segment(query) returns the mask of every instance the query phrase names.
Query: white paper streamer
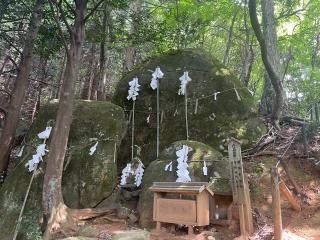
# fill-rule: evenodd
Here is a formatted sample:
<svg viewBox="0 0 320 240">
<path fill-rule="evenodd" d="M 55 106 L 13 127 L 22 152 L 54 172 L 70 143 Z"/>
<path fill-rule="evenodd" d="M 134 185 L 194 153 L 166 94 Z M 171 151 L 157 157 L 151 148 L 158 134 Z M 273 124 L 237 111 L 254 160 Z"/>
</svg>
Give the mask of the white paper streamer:
<svg viewBox="0 0 320 240">
<path fill-rule="evenodd" d="M 154 90 L 156 90 L 158 87 L 158 79 L 159 79 L 163 78 L 164 74 L 161 70 L 160 67 L 157 67 L 153 73 L 152 74 L 152 78 L 150 84 L 151 88 Z"/>
<path fill-rule="evenodd" d="M 158 86 L 158 80 L 156 78 L 152 78 L 152 79 L 150 83 L 151 88 L 154 90 L 156 90 Z"/>
<path fill-rule="evenodd" d="M 221 178 L 220 174 L 218 172 L 214 171 L 214 174 L 216 178 Z"/>
<path fill-rule="evenodd" d="M 219 214 L 218 209 L 219 211 L 219 207 L 220 206 L 216 205 L 215 214 L 215 219 L 218 220 L 219 220 Z"/>
<path fill-rule="evenodd" d="M 187 71 L 184 72 L 184 73 L 179 79 L 181 83 L 180 84 L 180 88 L 178 92 L 178 95 L 185 95 L 186 91 L 186 88 L 189 81 L 190 83 L 191 79 L 189 76 Z"/>
<path fill-rule="evenodd" d="M 206 176 L 207 176 L 207 172 L 208 170 L 206 165 L 206 161 L 204 161 L 203 170 L 203 175 Z"/>
<path fill-rule="evenodd" d="M 142 179 L 144 172 L 143 166 L 144 167 L 141 161 L 140 160 L 137 169 L 136 167 L 135 174 L 135 183 L 138 188 L 140 186 L 142 182 Z"/>
<path fill-rule="evenodd" d="M 19 157 L 21 157 L 23 153 L 25 146 L 22 146 L 22 147 L 19 152 L 16 156 Z"/>
<path fill-rule="evenodd" d="M 97 146 L 98 144 L 98 140 L 95 145 L 93 145 L 90 149 L 89 155 L 92 156 L 96 151 Z"/>
<path fill-rule="evenodd" d="M 42 133 L 41 131 L 38 135 L 38 138 L 43 139 L 48 139 L 50 135 L 52 128 L 53 127 L 46 127 L 46 128 Z"/>
<path fill-rule="evenodd" d="M 140 90 L 139 88 L 140 86 L 138 82 L 138 78 L 136 77 L 137 78 L 133 78 L 133 80 L 129 82 L 129 87 L 127 99 L 130 100 L 131 98 L 134 102 L 139 94 L 139 90 Z"/>
<path fill-rule="evenodd" d="M 35 170 L 40 161 L 41 161 L 44 159 L 41 157 L 45 156 L 46 152 L 48 152 L 49 151 L 45 149 L 46 145 L 45 143 L 38 145 L 36 152 L 32 157 L 25 165 L 25 167 L 27 167 L 29 172 L 31 172 Z"/>
<path fill-rule="evenodd" d="M 241 98 L 236 88 L 234 88 L 234 90 L 236 94 L 238 101 L 241 101 Z"/>
<path fill-rule="evenodd" d="M 127 177 L 132 173 L 131 164 L 132 163 L 128 163 L 124 169 L 122 170 L 122 174 L 121 178 L 120 183 L 121 186 L 125 185 L 127 182 Z"/>
<path fill-rule="evenodd" d="M 196 99 L 195 106 L 194 114 L 196 115 L 198 111 L 198 107 L 199 99 Z"/>
<path fill-rule="evenodd" d="M 152 73 L 152 77 L 158 79 L 159 79 L 163 78 L 164 74 L 161 70 L 160 67 L 158 67 L 154 70 L 156 71 Z"/>
<path fill-rule="evenodd" d="M 165 169 L 165 171 L 172 171 L 172 160 L 170 163 L 166 164 Z"/>
<path fill-rule="evenodd" d="M 212 113 L 209 117 L 210 120 L 214 121 L 216 117 L 215 113 Z"/>
<path fill-rule="evenodd" d="M 187 160 L 188 160 L 188 154 L 190 150 L 192 149 L 185 145 L 183 145 L 181 149 L 176 151 L 178 165 L 177 168 L 179 170 L 175 171 L 177 172 L 177 177 L 176 182 L 190 182 L 191 180 L 191 179 L 189 175 Z"/>
<path fill-rule="evenodd" d="M 29 169 L 27 170 L 30 172 L 34 171 L 37 167 L 40 161 L 43 161 L 43 158 L 41 157 L 45 156 L 46 152 L 48 152 L 48 150 L 46 148 L 46 143 L 45 145 L 46 140 L 50 137 L 50 132 L 51 134 L 52 127 L 46 127 L 46 129 L 38 134 L 38 138 L 43 139 L 44 139 L 44 143 L 38 145 L 36 150 L 36 154 L 34 154 L 30 160 L 25 164 L 25 167 Z M 24 146 L 23 146 L 18 155 L 21 156 L 24 148 Z"/>
<path fill-rule="evenodd" d="M 214 94 L 214 98 L 215 102 L 217 99 L 217 95 L 221 93 L 222 92 L 215 92 Z"/>
</svg>

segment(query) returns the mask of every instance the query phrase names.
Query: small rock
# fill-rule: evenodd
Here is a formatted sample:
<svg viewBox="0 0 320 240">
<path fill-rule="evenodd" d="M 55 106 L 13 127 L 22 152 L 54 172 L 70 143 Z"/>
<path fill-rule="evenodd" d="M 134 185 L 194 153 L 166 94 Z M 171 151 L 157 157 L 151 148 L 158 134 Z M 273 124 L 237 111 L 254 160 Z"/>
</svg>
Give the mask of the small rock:
<svg viewBox="0 0 320 240">
<path fill-rule="evenodd" d="M 215 240 L 215 237 L 211 236 L 208 236 L 207 239 L 210 240 Z"/>
<path fill-rule="evenodd" d="M 138 216 L 137 218 L 136 214 L 132 213 L 129 215 L 129 222 L 132 224 L 136 223 L 138 220 Z"/>
<path fill-rule="evenodd" d="M 149 239 L 149 237 L 150 233 L 146 231 L 140 230 L 137 230 L 133 231 L 128 231 L 121 233 L 118 234 L 112 237 L 112 240 L 145 240 Z"/>
<path fill-rule="evenodd" d="M 117 209 L 117 217 L 120 219 L 128 219 L 131 213 L 131 210 L 125 207 L 121 207 Z"/>
</svg>

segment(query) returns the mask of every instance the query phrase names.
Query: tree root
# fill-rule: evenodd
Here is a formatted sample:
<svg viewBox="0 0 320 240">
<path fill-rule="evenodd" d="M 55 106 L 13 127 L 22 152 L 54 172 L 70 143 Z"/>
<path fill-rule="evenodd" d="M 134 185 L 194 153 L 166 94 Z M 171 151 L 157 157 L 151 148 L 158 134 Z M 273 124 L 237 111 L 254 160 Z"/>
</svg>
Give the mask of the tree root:
<svg viewBox="0 0 320 240">
<path fill-rule="evenodd" d="M 53 208 L 53 211 L 49 220 L 45 231 L 43 236 L 43 240 L 49 240 L 53 239 L 53 235 L 59 231 L 67 230 L 78 231 L 79 228 L 78 225 L 79 222 L 110 214 L 115 213 L 116 209 L 108 208 L 101 208 L 93 209 L 95 208 L 77 209 L 73 209 L 69 208 L 63 203 L 59 203 L 57 207 Z"/>
</svg>

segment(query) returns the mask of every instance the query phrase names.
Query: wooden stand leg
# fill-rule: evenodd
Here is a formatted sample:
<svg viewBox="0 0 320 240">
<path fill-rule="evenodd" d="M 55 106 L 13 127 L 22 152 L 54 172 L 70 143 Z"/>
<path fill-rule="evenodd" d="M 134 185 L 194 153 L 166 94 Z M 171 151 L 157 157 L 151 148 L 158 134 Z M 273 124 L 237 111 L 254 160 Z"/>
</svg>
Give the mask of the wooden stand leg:
<svg viewBox="0 0 320 240">
<path fill-rule="evenodd" d="M 161 222 L 158 222 L 157 220 L 156 225 L 156 229 L 157 231 L 161 231 Z"/>
<path fill-rule="evenodd" d="M 193 227 L 192 226 L 188 226 L 188 235 L 193 235 L 194 234 Z"/>
<path fill-rule="evenodd" d="M 243 204 L 240 204 L 238 205 L 239 209 L 239 215 L 240 225 L 240 229 L 241 235 L 243 239 L 246 239 L 246 234 L 247 236 L 246 231 L 245 222 L 244 209 Z"/>
<path fill-rule="evenodd" d="M 279 178 L 277 170 L 277 168 L 273 167 L 275 168 L 271 168 L 271 172 L 272 190 L 272 210 L 273 214 L 274 232 L 274 239 L 277 240 L 282 240 L 282 226 L 281 207 L 280 197 L 279 184 Z"/>
</svg>

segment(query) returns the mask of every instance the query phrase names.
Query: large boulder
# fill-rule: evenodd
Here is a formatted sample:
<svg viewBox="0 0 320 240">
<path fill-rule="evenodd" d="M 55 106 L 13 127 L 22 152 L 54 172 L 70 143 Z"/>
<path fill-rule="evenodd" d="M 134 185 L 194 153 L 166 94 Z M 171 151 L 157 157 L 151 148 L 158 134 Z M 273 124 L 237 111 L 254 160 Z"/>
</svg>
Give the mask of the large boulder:
<svg viewBox="0 0 320 240">
<path fill-rule="evenodd" d="M 188 85 L 188 105 L 189 139 L 205 143 L 213 147 L 222 153 L 226 153 L 226 140 L 231 137 L 242 138 L 244 143 L 249 144 L 254 142 L 264 129 L 263 125 L 256 117 L 254 100 L 249 91 L 231 72 L 216 59 L 201 50 L 184 50 L 169 53 L 148 60 L 137 67 L 122 78 L 117 87 L 113 98 L 113 102 L 125 108 L 128 117 L 132 108 L 132 101 L 127 101 L 128 89 L 128 84 L 134 77 L 138 77 L 141 88 L 135 104 L 135 144 L 141 147 L 141 159 L 147 165 L 156 158 L 156 92 L 150 88 L 151 74 L 150 70 L 154 71 L 158 65 L 164 73 L 164 77 L 160 82 L 160 105 L 161 111 L 160 144 L 160 151 L 174 141 L 186 139 L 184 97 L 177 94 L 180 86 L 179 78 L 183 73 L 184 69 L 188 70 L 192 80 Z M 124 165 L 130 157 L 131 135 L 129 133 L 123 143 L 122 151 L 118 157 L 119 163 Z M 214 92 L 221 92 L 214 101 Z M 241 100 L 239 101 L 234 88 L 236 88 Z"/>
<path fill-rule="evenodd" d="M 64 199 L 67 205 L 72 208 L 93 207 L 99 203 L 111 193 L 117 183 L 117 169 L 114 155 L 115 143 L 119 146 L 126 130 L 126 124 L 124 112 L 120 107 L 108 102 L 96 102 L 78 101 L 75 106 L 73 120 L 69 137 L 68 148 L 64 169 L 63 178 L 63 191 Z M 32 126 L 26 140 L 26 148 L 20 162 L 6 180 L 0 189 L 0 240 L 11 239 L 13 232 L 32 173 L 28 172 L 25 166 L 26 163 L 35 152 L 35 148 L 40 142 L 37 136 L 38 133 L 44 130 L 47 125 L 54 124 L 55 116 L 58 104 L 54 103 L 43 107 L 39 113 L 36 120 Z M 20 234 L 20 239 L 39 239 L 40 233 L 39 222 L 42 216 L 41 204 L 42 192 L 42 185 L 45 168 L 45 161 L 40 166 L 32 185 L 23 218 Z M 99 140 L 96 151 L 91 157 L 89 154 L 89 148 Z"/>
<path fill-rule="evenodd" d="M 167 148 L 162 151 L 158 160 L 151 162 L 145 171 L 142 184 L 142 190 L 139 198 L 138 209 L 140 216 L 140 225 L 143 227 L 150 227 L 154 225 L 152 218 L 153 208 L 153 194 L 148 188 L 152 186 L 153 182 L 175 182 L 177 178 L 176 168 L 177 168 L 176 148 L 186 145 L 192 148 L 192 150 L 188 155 L 189 166 L 188 169 L 192 181 L 199 182 L 208 182 L 218 174 L 221 178 L 217 180 L 215 191 L 222 193 L 226 192 L 227 193 L 231 192 L 228 180 L 229 180 L 229 176 L 228 159 L 223 158 L 222 154 L 205 144 L 194 141 L 185 141 L 178 141 L 172 144 Z M 204 160 L 205 160 L 208 168 L 208 175 L 204 177 L 202 169 Z M 172 161 L 173 161 L 173 166 L 172 171 L 165 171 L 165 165 Z"/>
</svg>

